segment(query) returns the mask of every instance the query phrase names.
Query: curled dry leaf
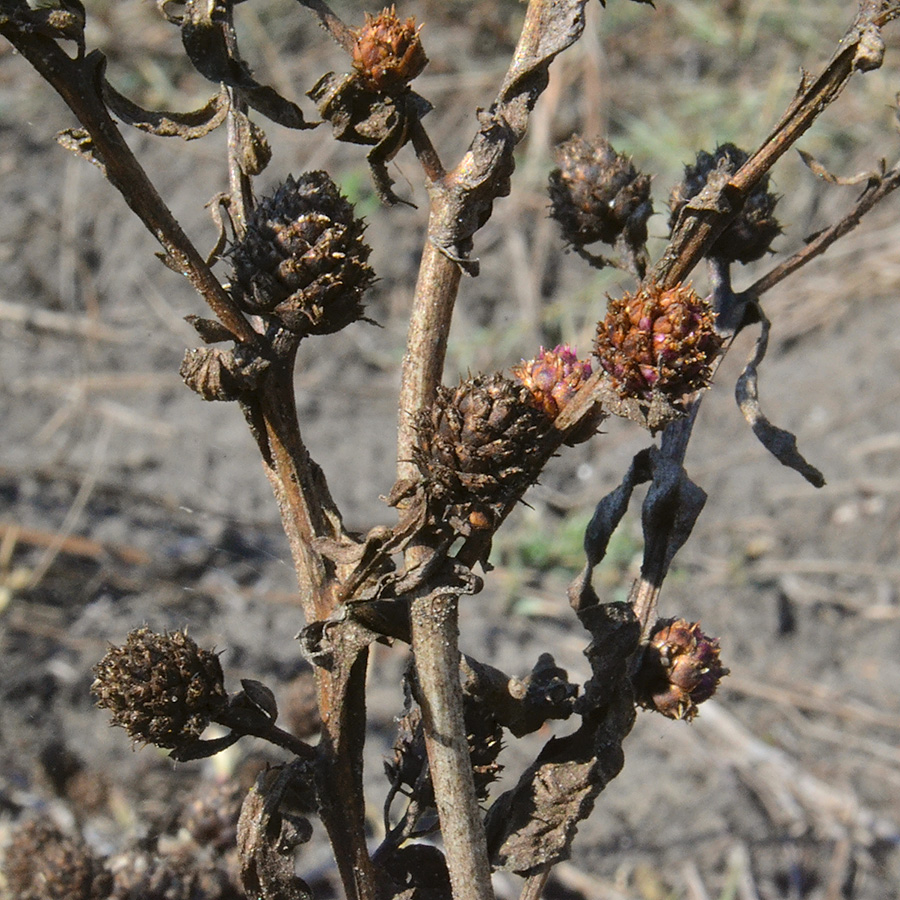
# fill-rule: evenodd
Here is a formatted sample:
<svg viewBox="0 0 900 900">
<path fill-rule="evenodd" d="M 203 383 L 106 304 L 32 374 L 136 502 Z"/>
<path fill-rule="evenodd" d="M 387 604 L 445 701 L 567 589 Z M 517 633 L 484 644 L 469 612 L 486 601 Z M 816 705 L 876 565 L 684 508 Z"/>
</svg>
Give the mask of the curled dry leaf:
<svg viewBox="0 0 900 900">
<path fill-rule="evenodd" d="M 239 359 L 238 349 L 228 350 L 217 348 L 205 347 L 186 351 L 180 370 L 181 377 L 187 385 L 205 400 L 214 401 L 229 401 L 238 399 L 242 393 L 255 389 L 261 375 L 269 367 L 269 361 L 258 357 L 252 357 L 245 362 Z"/>
<path fill-rule="evenodd" d="M 306 819 L 280 812 L 281 802 L 292 778 L 292 771 L 284 766 L 263 772 L 244 800 L 237 828 L 237 839 L 241 865 L 241 879 L 247 895 L 262 900 L 312 900 L 311 888 L 295 873 L 294 850 L 311 839 L 312 828 Z"/>
<path fill-rule="evenodd" d="M 239 91 L 246 103 L 273 121 L 288 128 L 297 129 L 313 128 L 317 124 L 307 122 L 298 106 L 280 95 L 274 88 L 260 84 L 252 76 L 247 66 L 230 51 L 222 23 L 227 20 L 226 0 L 187 0 L 181 22 L 182 42 L 191 61 L 197 70 L 210 81 L 224 84 Z"/>
<path fill-rule="evenodd" d="M 185 113 L 166 111 L 153 111 L 144 109 L 117 91 L 104 77 L 101 84 L 103 99 L 110 111 L 122 122 L 145 132 L 164 137 L 174 136 L 187 140 L 198 139 L 210 133 L 225 121 L 229 106 L 228 96 L 224 89 L 214 96 L 201 108 Z"/>
<path fill-rule="evenodd" d="M 735 394 L 739 408 L 756 436 L 767 450 L 784 465 L 793 469 L 815 487 L 822 487 L 825 483 L 824 475 L 814 466 L 809 463 L 798 450 L 796 437 L 790 432 L 773 425 L 761 410 L 758 394 L 758 366 L 765 356 L 768 344 L 770 325 L 769 321 L 760 311 L 762 325 L 753 356 L 748 362 L 736 385 Z"/>
</svg>

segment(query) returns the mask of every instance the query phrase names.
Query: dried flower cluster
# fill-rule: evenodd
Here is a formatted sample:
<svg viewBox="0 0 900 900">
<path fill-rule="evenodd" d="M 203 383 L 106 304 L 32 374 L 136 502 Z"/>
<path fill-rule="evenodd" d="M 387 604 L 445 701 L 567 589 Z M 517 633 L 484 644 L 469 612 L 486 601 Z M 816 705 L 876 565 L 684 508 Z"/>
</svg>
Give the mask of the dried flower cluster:
<svg viewBox="0 0 900 900">
<path fill-rule="evenodd" d="M 595 349 L 601 364 L 611 377 L 613 384 L 622 396 L 649 398 L 655 390 L 675 400 L 708 384 L 713 363 L 722 345 L 722 338 L 716 333 L 713 313 L 708 303 L 686 284 L 667 290 L 660 290 L 651 285 L 633 294 L 625 293 L 621 298 L 610 299 L 605 319 L 598 324 Z"/>
<path fill-rule="evenodd" d="M 552 217 L 559 223 L 565 240 L 577 247 L 598 242 L 614 244 L 621 235 L 631 245 L 643 245 L 647 239 L 647 221 L 652 213 L 649 176 L 638 173 L 630 159 L 617 153 L 607 140 L 587 141 L 577 135 L 556 148 L 557 168 L 550 173 L 549 184 Z"/>
<path fill-rule="evenodd" d="M 159 634 L 144 626 L 129 633 L 124 645 L 112 647 L 94 669 L 95 680 L 91 688 L 97 697 L 97 705 L 111 712 L 111 724 L 124 728 L 132 739 L 170 749 L 180 748 L 198 739 L 213 718 L 225 708 L 228 700 L 218 654 L 200 649 L 184 631 Z"/>
<path fill-rule="evenodd" d="M 748 196 L 740 213 L 724 230 L 709 249 L 708 255 L 725 261 L 746 263 L 759 259 L 769 251 L 772 241 L 783 231 L 773 213 L 779 197 L 769 192 L 769 176 L 765 174 Z M 716 172 L 732 176 L 749 158 L 748 154 L 733 144 L 727 143 L 718 147 L 713 154 L 700 150 L 694 164 L 685 166 L 684 179 L 673 188 L 669 200 L 670 212 L 670 227 L 674 227 L 685 205 L 705 187 L 711 175 Z"/>
<path fill-rule="evenodd" d="M 404 90 L 412 80 L 421 73 L 428 61 L 419 36 L 421 26 L 417 29 L 414 16 L 401 23 L 393 6 L 374 17 L 366 12 L 366 23 L 356 33 L 356 40 L 352 52 L 352 64 L 365 85 L 375 92 L 391 94 Z"/>
<path fill-rule="evenodd" d="M 270 315 L 291 331 L 300 335 L 332 333 L 363 317 L 363 294 L 375 278 L 367 262 L 371 250 L 363 240 L 365 225 L 325 171 L 312 171 L 296 179 L 289 177 L 277 191 L 258 205 L 247 225 L 246 235 L 232 248 L 231 257 L 234 270 L 231 291 L 238 304 L 249 313 Z"/>
<path fill-rule="evenodd" d="M 552 350 L 540 349 L 538 357 L 529 361 L 524 360 L 512 369 L 512 375 L 527 388 L 531 395 L 535 406 L 543 410 L 550 419 L 555 419 L 562 409 L 591 375 L 592 369 L 589 361 L 581 361 L 572 347 L 568 345 L 560 345 Z"/>
<path fill-rule="evenodd" d="M 709 637 L 702 632 L 699 624 L 677 618 L 660 620 L 651 634 L 637 680 L 638 699 L 641 704 L 670 718 L 691 720 L 697 715 L 697 706 L 714 695 L 720 681 L 730 671 L 720 663 L 719 641 Z"/>
<path fill-rule="evenodd" d="M 420 417 L 415 461 L 422 475 L 426 494 L 440 516 L 464 533 L 493 524 L 496 511 L 519 498 L 537 476 L 540 465 L 538 442 L 548 429 L 552 421 L 543 410 L 536 408 L 527 388 L 498 374 L 465 379 L 455 388 L 440 387 L 431 408 Z"/>
</svg>

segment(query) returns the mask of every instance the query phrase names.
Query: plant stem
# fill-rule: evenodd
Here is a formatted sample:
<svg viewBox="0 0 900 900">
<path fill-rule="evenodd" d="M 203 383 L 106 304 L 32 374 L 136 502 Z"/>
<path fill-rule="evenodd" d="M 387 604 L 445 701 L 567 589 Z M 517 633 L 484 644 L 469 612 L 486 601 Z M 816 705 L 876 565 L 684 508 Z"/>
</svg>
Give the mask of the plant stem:
<svg viewBox="0 0 900 900">
<path fill-rule="evenodd" d="M 325 621 L 334 611 L 339 583 L 332 563 L 315 550 L 317 537 L 345 538 L 338 512 L 320 472 L 304 446 L 297 421 L 292 378 L 294 354 L 290 353 L 275 367 L 261 387 L 254 405 L 248 405 L 253 429 L 263 434 L 262 446 L 266 472 L 274 490 L 290 545 L 299 583 L 301 600 L 308 623 Z M 378 878 L 367 849 L 362 756 L 366 732 L 365 681 L 368 655 L 363 642 L 353 641 L 352 636 L 332 648 L 332 661 L 328 667 L 316 666 L 318 703 L 323 725 L 317 770 L 321 817 L 329 836 L 345 891 L 349 900 L 378 900 Z"/>
<path fill-rule="evenodd" d="M 413 599 L 411 610 L 411 630 L 427 751 L 454 900 L 491 900 L 493 893 L 484 829 L 474 785 L 470 756 L 463 717 L 463 698 L 459 676 L 460 654 L 458 644 L 458 595 L 438 592 Z"/>
<path fill-rule="evenodd" d="M 403 361 L 399 402 L 398 445 L 398 478 L 415 478 L 417 472 L 412 457 L 416 439 L 416 419 L 419 412 L 428 406 L 441 382 L 446 354 L 448 336 L 460 281 L 461 272 L 459 266 L 438 249 L 432 241 L 427 240 L 424 248 L 414 298 L 405 356 Z"/>
</svg>

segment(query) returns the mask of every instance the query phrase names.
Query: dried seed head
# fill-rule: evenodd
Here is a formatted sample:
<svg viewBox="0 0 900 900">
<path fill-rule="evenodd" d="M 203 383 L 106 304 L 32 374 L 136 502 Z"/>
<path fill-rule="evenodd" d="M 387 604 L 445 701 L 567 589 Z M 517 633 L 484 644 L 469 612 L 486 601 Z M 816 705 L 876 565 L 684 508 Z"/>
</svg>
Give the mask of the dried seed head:
<svg viewBox="0 0 900 900">
<path fill-rule="evenodd" d="M 651 634 L 635 683 L 639 703 L 670 718 L 691 720 L 697 713 L 697 706 L 714 694 L 720 681 L 730 671 L 719 662 L 720 651 L 718 639 L 710 638 L 701 631 L 699 623 L 690 623 L 681 618 L 659 620 Z"/>
<path fill-rule="evenodd" d="M 109 896 L 112 877 L 81 839 L 66 835 L 47 820 L 28 821 L 14 830 L 11 840 L 6 848 L 3 869 L 7 895 L 21 900 L 103 900 Z"/>
<path fill-rule="evenodd" d="M 700 389 L 708 383 L 712 364 L 723 342 L 714 327 L 714 315 L 708 303 L 686 284 L 662 291 L 651 285 L 633 295 L 626 293 L 621 298 L 609 300 L 606 318 L 598 324 L 595 351 L 603 367 L 610 375 L 614 386 L 622 397 L 649 398 L 655 390 L 675 401 L 685 394 Z"/>
<path fill-rule="evenodd" d="M 646 221 L 652 213 L 649 176 L 638 173 L 630 159 L 617 153 L 608 142 L 602 139 L 592 142 L 576 136 L 557 147 L 555 156 L 558 167 L 552 171 L 549 180 L 549 192 L 552 204 L 551 214 L 561 226 L 564 238 L 576 248 L 599 241 L 612 245 L 623 234 L 631 245 L 642 246 L 647 240 Z"/>
<path fill-rule="evenodd" d="M 741 212 L 719 236 L 708 251 L 707 255 L 728 261 L 746 263 L 759 259 L 770 250 L 771 242 L 783 231 L 773 213 L 779 197 L 768 192 L 769 174 L 763 176 L 748 196 Z M 669 201 L 671 211 L 669 225 L 673 230 L 684 206 L 704 188 L 710 175 L 717 170 L 733 176 L 749 158 L 747 153 L 730 142 L 717 148 L 715 154 L 699 151 L 694 165 L 685 166 L 683 181 L 673 188 Z"/>
<path fill-rule="evenodd" d="M 498 374 L 463 380 L 457 388 L 440 387 L 432 407 L 421 415 L 417 423 L 418 437 L 414 460 L 423 476 L 426 493 L 441 517 L 466 535 L 483 519 L 492 524 L 494 511 L 517 499 L 536 479 L 540 469 L 539 440 L 548 430 L 552 421 L 542 409 L 535 408 L 529 389 Z"/>
<path fill-rule="evenodd" d="M 512 369 L 513 376 L 526 387 L 530 393 L 535 406 L 543 410 L 550 419 L 555 419 L 566 404 L 593 372 L 589 361 L 580 361 L 573 348 L 564 343 L 551 350 L 546 350 L 542 347 L 536 359 L 524 360 Z"/>
<path fill-rule="evenodd" d="M 98 698 L 97 705 L 111 711 L 111 724 L 125 728 L 132 739 L 171 749 L 181 748 L 198 739 L 213 717 L 224 708 L 228 700 L 224 685 L 224 678 L 217 654 L 203 650 L 184 632 L 154 633 L 145 626 L 130 632 L 123 647 L 113 646 L 94 668 L 95 680 L 91 688 Z"/>
<path fill-rule="evenodd" d="M 271 314 L 292 331 L 302 335 L 332 333 L 363 317 L 363 295 L 375 277 L 367 262 L 371 249 L 363 240 L 365 223 L 354 215 L 353 207 L 341 194 L 327 173 L 314 170 L 295 179 L 291 176 L 272 196 L 261 201 L 249 220 L 245 236 L 230 250 L 233 265 L 232 294 L 242 310 L 253 314 Z"/>
<path fill-rule="evenodd" d="M 419 36 L 420 27 L 416 28 L 415 17 L 410 17 L 404 22 L 400 21 L 393 6 L 374 17 L 366 13 L 366 24 L 356 31 L 356 40 L 352 53 L 352 65 L 367 88 L 379 93 L 396 94 L 406 89 L 409 83 L 421 73 L 428 61 Z"/>
</svg>

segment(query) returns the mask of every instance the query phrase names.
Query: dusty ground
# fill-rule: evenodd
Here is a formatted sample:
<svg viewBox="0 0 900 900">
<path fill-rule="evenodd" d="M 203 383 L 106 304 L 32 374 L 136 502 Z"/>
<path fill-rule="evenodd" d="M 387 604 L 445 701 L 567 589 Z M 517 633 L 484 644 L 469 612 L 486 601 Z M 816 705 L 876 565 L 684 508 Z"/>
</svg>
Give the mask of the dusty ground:
<svg viewBox="0 0 900 900">
<path fill-rule="evenodd" d="M 287 549 L 265 478 L 237 409 L 198 401 L 176 374 L 184 348 L 196 342 L 182 316 L 202 309 L 187 287 L 153 258 L 154 244 L 95 171 L 53 144 L 53 134 L 73 122 L 22 61 L 5 48 L 0 51 L 0 302 L 0 529 L 0 825 L 4 837 L 17 821 L 45 810 L 67 826 L 77 822 L 96 851 L 110 854 L 137 837 L 169 828 L 185 794 L 241 767 L 240 754 L 217 764 L 173 765 L 150 747 L 136 753 L 90 701 L 91 666 L 135 625 L 189 629 L 200 644 L 220 648 L 229 684 L 249 675 L 269 682 L 285 706 L 304 667 L 294 636 L 301 626 Z M 735 408 L 731 392 L 754 336 L 741 336 L 705 402 L 687 466 L 710 500 L 665 589 L 661 612 L 697 618 L 720 639 L 731 676 L 692 727 L 643 713 L 626 745 L 626 766 L 581 829 L 572 861 L 558 869 L 546 896 L 561 898 L 895 898 L 900 884 L 900 596 L 900 418 L 900 331 L 895 327 L 900 268 L 898 205 L 894 197 L 822 261 L 767 297 L 775 343 L 762 371 L 763 403 L 775 422 L 792 430 L 829 483 L 818 492 L 764 453 Z M 657 212 L 682 164 L 722 140 L 752 146 L 790 97 L 800 65 L 815 70 L 826 61 L 855 4 L 823 2 L 807 13 L 786 2 L 660 2 L 657 9 L 611 0 L 605 14 L 593 4 L 589 35 L 560 63 L 519 158 L 519 182 L 475 244 L 484 273 L 463 286 L 448 373 L 502 368 L 561 338 L 586 348 L 608 292 L 628 286 L 614 274 L 594 273 L 564 251 L 554 226 L 542 218 L 550 146 L 573 130 L 603 130 L 655 178 Z M 383 329 L 362 325 L 308 344 L 297 374 L 301 427 L 349 523 L 362 530 L 391 517 L 380 498 L 392 485 L 397 371 L 426 202 L 410 155 L 398 157 L 397 189 L 417 199 L 421 209 L 379 210 L 359 153 L 336 148 L 323 130 L 299 136 L 268 129 L 277 153 L 264 181 L 311 168 L 332 168 L 369 218 L 378 281 L 369 308 Z M 520 675 L 546 650 L 575 675 L 587 675 L 581 639 L 563 593 L 579 562 L 580 532 L 597 499 L 614 486 L 648 437 L 628 422 L 609 421 L 604 434 L 557 461 L 497 542 L 495 571 L 463 611 L 463 645 L 468 652 Z M 433 62 L 417 86 L 437 107 L 426 123 L 449 161 L 466 145 L 475 106 L 489 103 L 520 6 L 498 3 L 428 4 L 424 37 Z M 106 49 L 117 84 L 149 104 L 187 106 L 209 90 L 179 60 L 177 35 L 145 5 L 97 4 L 89 43 Z M 900 84 L 900 28 L 889 34 L 888 66 L 859 80 L 801 144 L 834 171 L 851 175 L 897 153 L 890 103 Z M 245 50 L 262 75 L 296 97 L 341 57 L 293 6 L 247 4 Z M 203 203 L 224 185 L 220 138 L 218 134 L 191 146 L 132 140 L 189 233 L 205 248 L 214 238 Z M 786 233 L 775 246 L 786 254 L 852 203 L 858 188 L 824 187 L 791 157 L 774 172 Z M 372 673 L 369 781 L 375 831 L 385 784 L 380 768 L 400 712 L 403 652 L 379 648 Z M 641 550 L 638 515 L 630 514 L 596 582 L 612 597 L 626 592 Z M 328 897 L 327 853 L 316 840 L 298 863 Z M 537 749 L 535 742 L 510 747 L 504 760 L 513 774 Z M 664 213 L 650 220 L 656 253 L 667 231 Z M 49 321 L 25 327 L 18 318 L 24 311 L 53 313 Z M 515 879 L 498 880 L 500 897 L 517 897 Z M 477 37 L 459 28 L 463 6 Z"/>
</svg>

